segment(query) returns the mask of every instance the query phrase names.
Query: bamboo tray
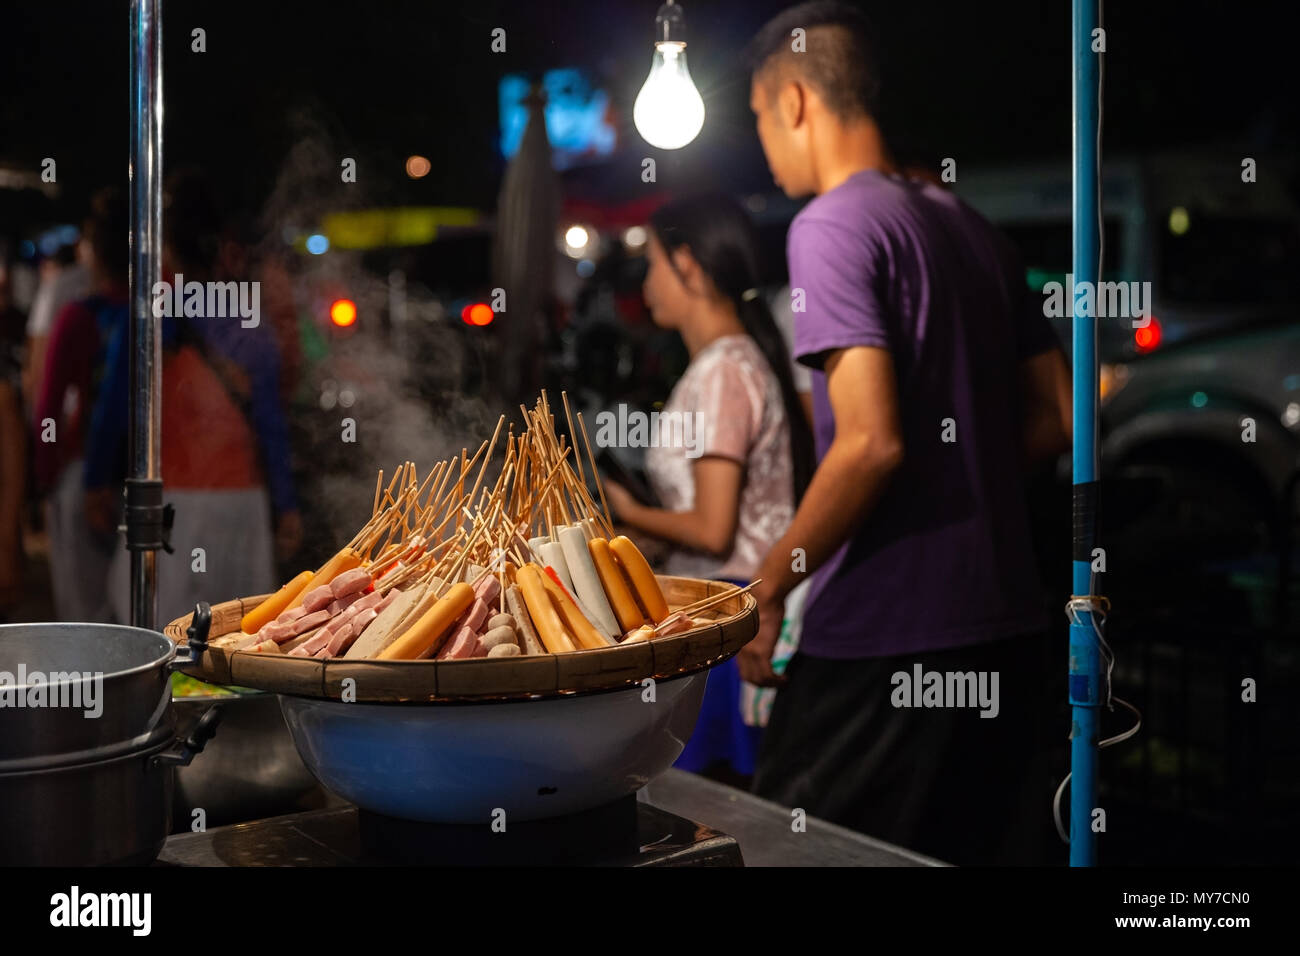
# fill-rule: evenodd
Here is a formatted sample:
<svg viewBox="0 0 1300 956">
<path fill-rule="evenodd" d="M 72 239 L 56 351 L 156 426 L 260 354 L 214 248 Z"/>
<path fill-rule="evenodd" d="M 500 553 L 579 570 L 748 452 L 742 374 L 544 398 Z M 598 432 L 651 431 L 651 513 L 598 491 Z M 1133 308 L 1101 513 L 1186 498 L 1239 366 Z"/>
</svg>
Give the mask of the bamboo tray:
<svg viewBox="0 0 1300 956">
<path fill-rule="evenodd" d="M 209 683 L 247 687 L 291 696 L 341 701 L 346 679 L 353 679 L 352 692 L 357 703 L 440 703 L 535 699 L 623 689 L 649 678 L 661 680 L 705 670 L 734 656 L 757 632 L 757 610 L 753 596 L 745 592 L 706 610 L 698 627 L 678 635 L 609 648 L 508 658 L 434 661 L 321 660 L 225 649 L 210 643 L 239 630 L 242 617 L 269 595 L 248 597 L 213 605 L 208 647 L 197 665 L 182 670 Z M 681 607 L 703 598 L 739 589 L 724 582 L 658 575 L 669 608 Z M 192 613 L 165 626 L 164 633 L 176 643 L 186 644 Z"/>
</svg>

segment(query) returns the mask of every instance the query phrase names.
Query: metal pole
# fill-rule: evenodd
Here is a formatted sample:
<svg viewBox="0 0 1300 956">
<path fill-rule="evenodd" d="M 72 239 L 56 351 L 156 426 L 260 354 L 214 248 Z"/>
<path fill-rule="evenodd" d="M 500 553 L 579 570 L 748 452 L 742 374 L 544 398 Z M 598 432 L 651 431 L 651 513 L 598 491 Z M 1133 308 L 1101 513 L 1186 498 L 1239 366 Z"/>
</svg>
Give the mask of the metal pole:
<svg viewBox="0 0 1300 956">
<path fill-rule="evenodd" d="M 161 277 L 162 209 L 162 41 L 161 0 L 131 0 L 131 125 L 132 147 L 130 169 L 131 233 L 130 286 L 130 349 L 129 472 L 126 491 L 127 546 L 131 553 L 131 619 L 134 626 L 155 629 L 157 616 L 156 554 L 164 536 L 160 463 L 161 322 L 152 315 L 152 288 Z"/>
<path fill-rule="evenodd" d="M 1098 114 L 1098 53 L 1092 52 L 1093 31 L 1098 25 L 1098 0 L 1073 0 L 1072 31 L 1073 103 L 1073 281 L 1095 289 L 1098 276 Z M 1071 620 L 1069 654 L 1069 695 L 1071 707 L 1070 866 L 1093 866 L 1096 858 L 1096 835 L 1092 828 L 1092 815 L 1097 803 L 1097 745 L 1101 702 L 1105 698 L 1098 645 L 1091 610 L 1078 610 Z M 1098 402 L 1097 331 L 1095 314 L 1080 315 L 1072 287 L 1073 317 L 1073 595 L 1095 595 L 1091 574 L 1092 552 L 1096 541 L 1097 471 L 1096 411 Z"/>
</svg>

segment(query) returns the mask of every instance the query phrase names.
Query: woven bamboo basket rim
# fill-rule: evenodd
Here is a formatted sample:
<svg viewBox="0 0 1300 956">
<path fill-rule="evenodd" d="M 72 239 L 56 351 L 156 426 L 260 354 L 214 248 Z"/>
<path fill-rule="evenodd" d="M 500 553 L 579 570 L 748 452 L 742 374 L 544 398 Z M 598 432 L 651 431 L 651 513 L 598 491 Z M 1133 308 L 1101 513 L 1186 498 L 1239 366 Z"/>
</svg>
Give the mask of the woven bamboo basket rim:
<svg viewBox="0 0 1300 956">
<path fill-rule="evenodd" d="M 646 678 L 665 680 L 705 670 L 734 656 L 756 633 L 758 621 L 755 598 L 744 592 L 710 607 L 700 625 L 680 634 L 629 645 L 564 653 L 448 661 L 386 661 L 338 658 L 325 660 L 225 649 L 210 642 L 239 631 L 242 617 L 269 595 L 245 597 L 213 605 L 208 648 L 197 665 L 182 670 L 191 676 L 217 685 L 232 685 L 293 696 L 340 701 L 347 687 L 350 702 L 406 704 L 525 700 L 618 690 L 641 684 Z M 656 575 L 670 607 L 680 607 L 709 596 L 740 589 L 728 583 L 673 576 Z M 186 644 L 193 613 L 168 623 L 163 632 L 177 643 Z"/>
</svg>

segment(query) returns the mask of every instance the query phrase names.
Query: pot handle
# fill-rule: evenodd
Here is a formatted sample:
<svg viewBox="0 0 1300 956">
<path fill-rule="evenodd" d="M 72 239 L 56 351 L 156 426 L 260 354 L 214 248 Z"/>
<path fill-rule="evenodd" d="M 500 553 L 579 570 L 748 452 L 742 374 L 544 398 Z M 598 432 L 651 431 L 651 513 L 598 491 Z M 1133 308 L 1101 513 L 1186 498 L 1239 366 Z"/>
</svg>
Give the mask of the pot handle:
<svg viewBox="0 0 1300 956">
<path fill-rule="evenodd" d="M 207 743 L 214 735 L 222 716 L 220 706 L 212 706 L 206 711 L 195 725 L 188 737 L 176 741 L 171 748 L 149 758 L 154 766 L 188 766 L 196 755 L 202 751 Z"/>
<path fill-rule="evenodd" d="M 187 644 L 176 647 L 176 653 L 168 665 L 172 671 L 188 666 L 199 664 L 203 653 L 208 649 L 207 639 L 211 623 L 211 606 L 206 602 L 196 603 L 191 625 L 187 629 Z"/>
</svg>

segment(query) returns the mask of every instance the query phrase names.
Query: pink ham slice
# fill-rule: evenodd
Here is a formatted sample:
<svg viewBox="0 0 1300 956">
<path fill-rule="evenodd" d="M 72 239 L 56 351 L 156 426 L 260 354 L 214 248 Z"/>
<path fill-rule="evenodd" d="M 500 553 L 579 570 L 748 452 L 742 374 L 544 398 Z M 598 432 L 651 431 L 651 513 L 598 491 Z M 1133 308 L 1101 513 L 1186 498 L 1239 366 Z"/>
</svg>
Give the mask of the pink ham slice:
<svg viewBox="0 0 1300 956">
<path fill-rule="evenodd" d="M 467 626 L 461 626 L 447 642 L 437 656 L 438 660 L 457 660 L 471 657 L 478 641 L 477 634 Z"/>
<path fill-rule="evenodd" d="M 329 620 L 329 615 L 324 609 L 302 615 L 288 623 L 273 622 L 264 626 L 258 633 L 257 637 L 259 641 L 273 640 L 278 644 L 283 644 L 300 635 L 304 634 Z"/>
<path fill-rule="evenodd" d="M 490 608 L 480 599 L 476 599 L 473 605 L 457 620 L 453 637 L 446 641 L 436 659 L 462 659 L 472 656 L 477 643 L 477 636 L 491 613 Z"/>
<path fill-rule="evenodd" d="M 309 613 L 325 609 L 334 598 L 329 584 L 311 589 L 304 597 L 302 606 Z"/>
<path fill-rule="evenodd" d="M 386 596 L 375 591 L 364 595 L 358 594 L 355 600 L 330 621 L 329 629 L 334 632 L 353 621 L 356 616 L 366 611 L 383 605 Z"/>
<path fill-rule="evenodd" d="M 330 582 L 329 587 L 334 598 L 338 599 L 357 592 L 363 591 L 373 583 L 370 572 L 363 568 L 354 568 L 339 575 Z"/>
<path fill-rule="evenodd" d="M 474 589 L 477 597 L 486 604 L 490 604 L 496 599 L 500 592 L 500 584 L 497 578 L 490 574 L 481 580 Z"/>
<path fill-rule="evenodd" d="M 363 594 L 352 606 L 356 613 L 360 613 L 368 609 L 373 608 L 386 607 L 396 592 L 391 590 L 386 594 L 382 594 L 377 591 Z"/>
<path fill-rule="evenodd" d="M 289 653 L 293 655 L 310 657 L 317 656 L 319 651 L 327 647 L 333 635 L 330 627 L 322 627 L 308 640 Z"/>
<path fill-rule="evenodd" d="M 345 652 L 360 635 L 365 628 L 378 616 L 375 608 L 369 608 L 358 613 L 346 627 L 338 629 L 333 635 L 327 646 L 329 656 L 333 657 Z"/>
<path fill-rule="evenodd" d="M 323 624 L 331 618 L 326 610 L 319 610 L 305 615 L 289 625 L 291 629 L 290 637 L 298 636 Z"/>
<path fill-rule="evenodd" d="M 483 600 L 476 600 L 472 606 L 462 616 L 459 623 L 470 628 L 470 630 L 476 633 L 481 630 L 491 614 L 491 610 Z"/>
<path fill-rule="evenodd" d="M 332 617 L 341 613 L 353 604 L 357 603 L 363 596 L 362 592 L 358 591 L 341 598 L 336 598 L 328 605 L 327 609 Z"/>
<path fill-rule="evenodd" d="M 273 640 L 280 644 L 293 637 L 293 623 L 270 622 L 259 631 L 257 636 L 259 641 Z"/>
<path fill-rule="evenodd" d="M 295 650 L 302 652 L 300 656 L 319 656 L 319 651 L 332 645 L 336 638 L 345 642 L 344 647 L 349 646 L 352 639 L 352 627 L 358 615 L 368 613 L 383 602 L 386 596 L 374 591 L 359 598 L 340 614 L 328 619 L 328 623 L 321 627 L 319 633 Z M 366 621 L 367 625 L 374 617 L 370 617 Z M 326 611 L 316 612 L 328 615 Z"/>
<path fill-rule="evenodd" d="M 276 618 L 276 622 L 281 624 L 290 623 L 304 616 L 309 612 L 304 606 L 299 606 L 284 611 Z"/>
</svg>

